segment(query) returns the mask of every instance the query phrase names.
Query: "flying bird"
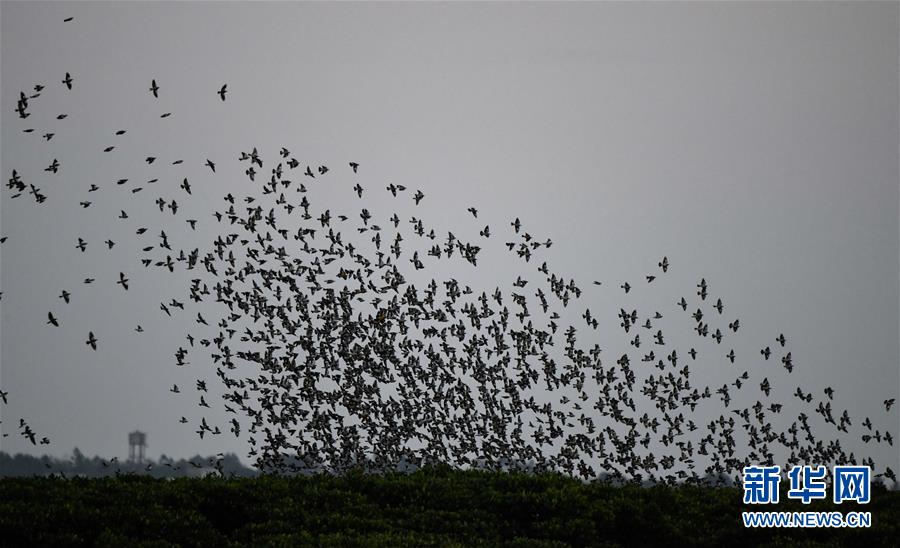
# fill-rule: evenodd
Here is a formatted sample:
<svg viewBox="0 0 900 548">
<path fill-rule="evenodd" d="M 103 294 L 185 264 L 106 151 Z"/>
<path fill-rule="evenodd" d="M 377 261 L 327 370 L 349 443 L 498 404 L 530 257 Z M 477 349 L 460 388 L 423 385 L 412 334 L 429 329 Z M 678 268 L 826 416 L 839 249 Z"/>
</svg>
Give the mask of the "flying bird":
<svg viewBox="0 0 900 548">
<path fill-rule="evenodd" d="M 87 339 L 86 344 L 96 351 L 97 349 L 97 345 L 98 339 L 96 339 L 92 331 L 89 334 L 88 341 Z"/>
</svg>

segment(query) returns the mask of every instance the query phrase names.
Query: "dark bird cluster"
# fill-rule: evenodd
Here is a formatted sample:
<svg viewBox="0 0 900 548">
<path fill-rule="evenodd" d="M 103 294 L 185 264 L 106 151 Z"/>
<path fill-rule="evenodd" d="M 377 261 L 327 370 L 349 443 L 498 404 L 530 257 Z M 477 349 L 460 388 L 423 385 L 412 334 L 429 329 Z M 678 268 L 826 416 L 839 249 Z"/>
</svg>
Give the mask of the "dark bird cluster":
<svg viewBox="0 0 900 548">
<path fill-rule="evenodd" d="M 590 307 L 592 292 L 603 289 L 599 280 L 590 291 L 552 266 L 551 239 L 533 234 L 519 217 L 500 224 L 474 206 L 459 212 L 464 224 L 447 231 L 417 214 L 425 193 L 394 182 L 372 181 L 356 161 L 334 170 L 281 148 L 269 158 L 255 147 L 236 156 L 245 179 L 242 194 L 226 193 L 212 212 L 197 195 L 213 195 L 227 164 L 202 157 L 191 160 L 205 175 L 172 174 L 184 161 L 173 159 L 166 173 L 136 184 L 145 171 L 169 163 L 139 150 L 145 161 L 110 188 L 126 194 L 129 207 L 148 209 L 155 221 L 137 227 L 119 201 L 109 217 L 118 231 L 98 245 L 74 235 L 79 254 L 118 253 L 134 238 L 133 263 L 83 280 L 126 290 L 140 285 L 131 267 L 174 278 L 165 287 L 184 287 L 145 311 L 190 327 L 174 345 L 173 364 L 193 374 L 198 418 L 193 421 L 197 436 L 245 436 L 260 467 L 281 471 L 317 468 L 336 472 L 357 466 L 384 471 L 403 461 L 506 469 L 521 465 L 590 478 L 604 476 L 623 481 L 696 482 L 734 478 L 751 463 L 855 464 L 858 459 L 839 442 L 853 424 L 848 410 L 837 408 L 837 390 L 808 390 L 786 386 L 796 364 L 783 333 L 761 342 L 760 355 L 744 355 L 734 338 L 748 329 L 736 316 L 725 317 L 725 301 L 702 276 L 690 298 L 672 292 L 659 309 L 639 310 L 628 302 L 637 292 L 666 290 L 667 274 L 684 266 L 666 256 L 641 277 L 621 283 L 617 307 Z M 507 253 L 518 272 L 505 283 L 496 271 L 476 279 L 499 280 L 485 288 L 470 280 L 484 252 Z M 15 199 L 29 192 L 39 206 L 48 196 L 14 169 L 6 187 Z M 867 419 L 858 426 L 862 442 L 893 445 L 890 432 Z M 64 330 L 72 317 L 59 309 L 37 316 L 49 328 Z M 102 352 L 102 342 L 121 336 L 84 327 L 87 348 Z M 27 120 L 32 98 L 21 92 L 15 111 Z M 80 300 L 76 291 L 51 288 L 66 305 Z M 49 186 L 62 166 L 55 158 L 42 172 Z M 221 404 L 228 421 L 218 425 L 207 411 Z M 191 385 L 171 385 L 172 397 L 191 397 Z M 37 436 L 23 420 L 20 433 L 34 444 Z M 802 410 L 795 417 L 783 413 L 788 400 Z M 606 321 L 618 322 L 621 332 L 601 330 Z M 104 157 L 118 155 L 123 145 L 106 147 Z M 157 99 L 161 87 L 152 78 L 149 91 Z M 67 72 L 62 84 L 71 91 L 75 79 Z M 99 201 L 83 199 L 72 206 L 86 208 Z M 328 202 L 337 190 L 344 195 L 338 203 Z M 721 386 L 703 380 L 726 376 Z M 227 83 L 215 93 L 225 102 Z M 895 399 L 883 401 L 888 415 Z M 221 392 L 209 391 L 217 379 Z"/>
</svg>

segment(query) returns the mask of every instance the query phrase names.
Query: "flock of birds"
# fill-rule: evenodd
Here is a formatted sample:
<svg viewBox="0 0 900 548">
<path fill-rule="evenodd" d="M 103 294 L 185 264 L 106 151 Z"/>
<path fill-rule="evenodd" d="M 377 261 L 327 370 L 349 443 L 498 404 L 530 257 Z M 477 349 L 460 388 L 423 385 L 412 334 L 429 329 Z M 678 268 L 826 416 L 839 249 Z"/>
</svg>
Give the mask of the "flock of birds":
<svg viewBox="0 0 900 548">
<path fill-rule="evenodd" d="M 184 292 L 160 299 L 159 314 L 195 325 L 173 352 L 174 366 L 193 368 L 199 420 L 180 419 L 200 436 L 244 435 L 260 468 L 288 472 L 315 468 L 336 472 L 362 465 L 374 470 L 391 469 L 399 463 L 556 470 L 588 479 L 603 476 L 624 481 L 715 482 L 738 477 L 743 467 L 755 464 L 869 464 L 881 476 L 896 481 L 894 471 L 844 449 L 839 435 L 853 435 L 867 444 L 894 444 L 890 431 L 867 417 L 862 421 L 837 408 L 834 391 L 776 390 L 787 383 L 795 363 L 784 334 L 773 336 L 757 355 L 739 357 L 732 342 L 742 325 L 702 278 L 688 297 L 674 295 L 675 317 L 622 305 L 616 310 L 594 310 L 582 304 L 590 292 L 552 268 L 548 257 L 553 241 L 530 233 L 518 217 L 505 226 L 481 226 L 478 209 L 470 206 L 471 224 L 444 234 L 416 213 L 427 195 L 394 183 L 365 184 L 357 162 L 349 162 L 339 177 L 353 178 L 340 202 L 346 211 L 316 200 L 317 188 L 337 186 L 331 167 L 300 162 L 286 147 L 269 157 L 254 148 L 240 153 L 247 195 L 226 194 L 220 206 L 180 225 L 212 235 L 206 246 L 186 247 L 170 235 L 186 203 L 194 208 L 192 188 L 207 181 L 149 179 L 168 195 L 157 198 L 158 226 L 132 226 L 141 244 L 135 250 L 135 263 L 119 270 L 116 285 L 129 291 L 129 267 L 150 269 L 162 276 L 184 273 Z M 526 274 L 488 288 L 472 287 L 450 272 L 478 268 L 479 255 L 502 234 L 507 236 L 503 248 Z M 65 170 L 54 158 L 43 171 L 11 170 L 6 198 L 46 203 Z M 617 316 L 625 352 L 605 353 L 599 343 L 601 318 Z M 642 282 L 620 284 L 623 301 L 678 266 L 664 256 Z M 20 94 L 16 110 L 26 134 L 38 131 L 30 125 L 31 108 L 46 88 L 39 84 Z M 211 424 L 203 410 L 216 403 L 207 381 L 215 373 L 227 422 Z M 707 366 L 730 372 L 731 382 L 711 386 L 694 372 Z M 676 341 L 665 332 L 672 322 L 691 322 L 692 340 Z M 374 192 L 393 205 L 394 214 L 379 217 L 367 200 Z M 85 347 L 102 352 L 104 335 L 85 328 Z M 85 254 L 93 245 L 116 246 L 111 237 L 98 245 L 77 236 L 72 245 Z M 140 202 L 143 187 L 121 178 L 115 182 Z M 32 443 L 50 443 L 37 435 L 22 418 L 18 430 Z M 76 292 L 57 288 L 62 306 L 68 305 Z M 47 329 L 59 328 L 59 316 L 48 310 Z M 210 179 L 220 175 L 213 160 L 204 159 Z M 68 72 L 60 83 L 69 91 L 78 81 Z M 162 89 L 153 78 L 148 93 L 156 100 Z M 226 101 L 227 84 L 209 95 Z M 189 391 L 174 384 L 169 391 L 184 398 Z M 60 128 L 50 127 L 42 137 L 49 142 Z M 890 420 L 894 398 L 882 402 Z M 825 427 L 815 433 L 814 414 Z M 128 221 L 126 209 L 119 209 L 118 220 Z M 787 408 L 801 412 L 784 418 Z M 92 183 L 87 195 L 101 189 Z"/>
</svg>

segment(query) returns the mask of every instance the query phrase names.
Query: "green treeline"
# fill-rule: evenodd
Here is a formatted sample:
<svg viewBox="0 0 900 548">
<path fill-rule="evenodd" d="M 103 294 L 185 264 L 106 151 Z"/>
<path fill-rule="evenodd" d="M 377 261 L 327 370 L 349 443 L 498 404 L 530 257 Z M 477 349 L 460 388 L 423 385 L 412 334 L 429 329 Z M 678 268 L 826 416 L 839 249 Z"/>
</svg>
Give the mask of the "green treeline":
<svg viewBox="0 0 900 548">
<path fill-rule="evenodd" d="M 644 546 L 845 545 L 896 546 L 900 537 L 900 492 L 873 485 L 872 503 L 864 505 L 818 501 L 806 506 L 785 498 L 776 506 L 744 507 L 741 488 L 616 486 L 598 483 L 588 484 L 558 475 L 451 470 L 447 468 L 429 468 L 410 474 L 369 475 L 356 472 L 341 476 L 226 478 L 220 477 L 161 479 L 132 475 L 100 479 L 44 477 L 0 479 L 0 546 L 77 545 L 128 546 L 261 546 L 274 545 L 469 546 L 480 545 L 537 546 Z M 740 512 L 750 510 L 803 511 L 871 511 L 874 520 L 871 529 L 744 529 Z"/>
</svg>

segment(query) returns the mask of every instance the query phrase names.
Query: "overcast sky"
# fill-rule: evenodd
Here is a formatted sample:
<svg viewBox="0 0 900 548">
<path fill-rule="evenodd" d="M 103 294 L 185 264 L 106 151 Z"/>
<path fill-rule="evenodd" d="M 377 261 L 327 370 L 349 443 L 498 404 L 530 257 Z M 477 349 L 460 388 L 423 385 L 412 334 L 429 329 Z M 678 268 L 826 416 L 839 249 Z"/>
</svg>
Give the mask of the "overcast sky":
<svg viewBox="0 0 900 548">
<path fill-rule="evenodd" d="M 760 366 L 752 359 L 782 331 L 788 336 L 796 367 L 785 387 L 835 388 L 837 405 L 858 419 L 869 414 L 897 436 L 898 418 L 885 416 L 881 401 L 900 392 L 900 282 L 898 62 L 900 3 L 880 3 L 366 3 L 1 3 L 2 179 L 14 170 L 52 196 L 44 206 L 2 190 L 2 306 L 0 386 L 11 395 L 2 412 L 2 451 L 65 455 L 76 445 L 86 454 L 125 457 L 129 430 L 147 431 L 150 457 L 247 450 L 244 442 L 225 435 L 203 441 L 177 419 L 196 416 L 196 401 L 167 392 L 174 382 L 188 386 L 205 374 L 174 367 L 172 354 L 192 324 L 191 318 L 168 320 L 157 309 L 172 280 L 143 269 L 135 259 L 134 226 L 159 226 L 153 199 L 177 194 L 147 186 L 138 196 L 116 188 L 115 180 L 157 177 L 171 190 L 186 175 L 197 190 L 187 206 L 207 216 L 192 235 L 180 215 L 167 230 L 172 238 L 212 238 L 203 225 L 225 192 L 247 192 L 238 153 L 256 146 L 271 161 L 283 145 L 308 164 L 340 167 L 340 181 L 352 184 L 347 161 L 360 163 L 360 180 L 378 189 L 390 182 L 422 189 L 428 197 L 416 213 L 448 228 L 470 222 L 465 209 L 474 204 L 498 232 L 516 216 L 553 243 L 555 267 L 582 282 L 605 281 L 594 297 L 600 315 L 613 325 L 623 297 L 618 284 L 642 282 L 665 254 L 673 265 L 664 286 L 635 290 L 630 305 L 668 310 L 704 276 L 742 326 L 744 369 Z M 24 122 L 13 112 L 20 92 L 47 85 Z M 21 416 L 53 443 L 34 448 L 13 428 Z M 897 447 L 858 451 L 898 468 Z M 130 274 L 133 287 L 127 294 L 114 284 L 120 270 Z M 96 353 L 83 344 L 90 329 L 102 340 Z M 50 309 L 60 318 L 60 329 L 44 325 Z M 62 166 L 57 176 L 42 170 L 56 157 Z M 57 298 L 63 288 L 74 294 L 70 306 Z M 161 88 L 157 100 L 147 91 L 154 77 Z M 74 248 L 79 236 L 90 242 L 86 254 Z M 487 288 L 496 284 L 489 269 L 480 273 Z M 215 93 L 227 81 L 229 93 L 223 104 Z M 68 71 L 75 80 L 70 92 L 60 82 Z M 218 164 L 215 177 L 203 164 L 208 157 Z M 129 225 L 116 218 L 120 209 L 129 209 Z M 102 191 L 87 195 L 91 182 Z"/>
</svg>

